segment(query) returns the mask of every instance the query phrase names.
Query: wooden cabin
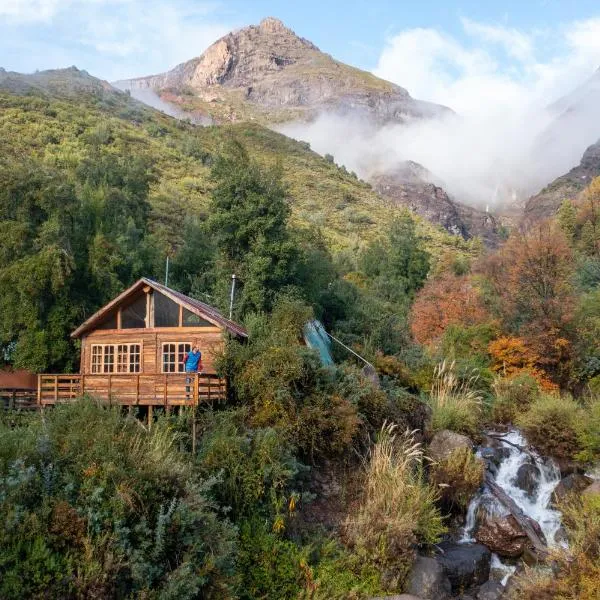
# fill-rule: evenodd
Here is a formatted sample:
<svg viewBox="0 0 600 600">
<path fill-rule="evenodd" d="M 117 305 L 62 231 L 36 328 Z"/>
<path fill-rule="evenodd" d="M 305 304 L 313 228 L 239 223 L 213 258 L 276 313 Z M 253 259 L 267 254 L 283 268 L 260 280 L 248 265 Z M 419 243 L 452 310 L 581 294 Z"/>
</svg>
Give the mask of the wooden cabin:
<svg viewBox="0 0 600 600">
<path fill-rule="evenodd" d="M 160 406 L 168 409 L 173 406 L 195 406 L 204 401 L 223 400 L 226 395 L 226 382 L 215 373 L 215 357 L 222 351 L 227 334 L 244 339 L 248 332 L 241 326 L 226 318 L 214 308 L 149 279 L 142 278 L 93 315 L 70 335 L 81 340 L 80 374 L 46 374 L 38 376 L 38 404 L 45 406 L 70 401 L 84 394 L 88 394 L 114 404 L 129 406 Z M 202 373 L 185 374 L 184 357 L 195 342 L 202 353 Z"/>
</svg>

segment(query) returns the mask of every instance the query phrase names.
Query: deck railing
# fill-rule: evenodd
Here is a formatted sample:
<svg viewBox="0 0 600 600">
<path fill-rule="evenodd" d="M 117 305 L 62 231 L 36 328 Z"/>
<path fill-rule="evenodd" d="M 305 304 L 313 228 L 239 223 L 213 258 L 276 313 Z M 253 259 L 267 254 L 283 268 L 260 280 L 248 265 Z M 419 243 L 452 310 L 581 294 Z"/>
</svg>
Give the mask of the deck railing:
<svg viewBox="0 0 600 600">
<path fill-rule="evenodd" d="M 146 374 L 132 374 L 43 374 L 38 376 L 38 388 L 37 401 L 40 406 L 67 403 L 85 394 L 104 400 L 111 404 L 129 406 L 195 406 L 200 403 L 226 400 L 226 384 L 224 379 L 215 374 L 190 374 L 180 373 Z"/>
</svg>

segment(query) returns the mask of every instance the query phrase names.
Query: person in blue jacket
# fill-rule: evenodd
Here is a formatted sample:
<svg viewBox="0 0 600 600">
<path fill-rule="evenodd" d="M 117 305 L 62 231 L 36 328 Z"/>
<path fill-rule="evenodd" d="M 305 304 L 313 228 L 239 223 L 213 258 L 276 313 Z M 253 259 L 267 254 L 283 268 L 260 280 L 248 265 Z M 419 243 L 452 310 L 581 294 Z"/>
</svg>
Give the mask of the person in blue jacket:
<svg viewBox="0 0 600 600">
<path fill-rule="evenodd" d="M 192 374 L 203 372 L 202 357 L 201 352 L 196 342 L 194 342 L 191 351 L 185 354 L 183 358 L 184 368 L 187 375 L 186 378 L 186 392 L 189 398 L 190 384 L 192 382 L 193 378 Z"/>
</svg>

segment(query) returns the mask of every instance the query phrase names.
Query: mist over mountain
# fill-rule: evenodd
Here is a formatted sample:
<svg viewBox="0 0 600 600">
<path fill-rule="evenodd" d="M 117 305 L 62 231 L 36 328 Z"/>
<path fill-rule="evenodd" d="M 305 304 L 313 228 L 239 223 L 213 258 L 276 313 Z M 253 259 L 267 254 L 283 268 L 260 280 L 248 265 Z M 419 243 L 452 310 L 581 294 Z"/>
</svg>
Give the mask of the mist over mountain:
<svg viewBox="0 0 600 600">
<path fill-rule="evenodd" d="M 333 155 L 336 162 L 376 185 L 383 179 L 388 183 L 377 190 L 397 202 L 400 198 L 407 206 L 451 231 L 470 237 L 474 222 L 490 223 L 489 211 L 512 214 L 522 210 L 528 198 L 578 163 L 583 151 L 600 136 L 598 128 L 600 104 L 600 73 L 559 101 L 548 97 L 543 104 L 524 101 L 515 109 L 492 97 L 477 111 L 461 115 L 444 106 L 415 99 L 405 88 L 337 61 L 272 17 L 259 23 L 230 33 L 210 46 L 201 56 L 190 60 L 165 73 L 119 82 L 119 86 L 130 89 L 135 97 L 155 91 L 158 99 L 198 122 L 257 121 L 298 140 L 308 142 L 318 153 Z M 410 184 L 396 177 L 407 160 L 425 166 L 418 183 L 413 179 Z M 446 213 L 449 202 L 455 215 L 462 214 L 467 221 L 433 217 Z M 440 188 L 444 194 L 431 196 L 431 184 Z M 430 201 L 437 198 L 432 213 Z M 470 207 L 484 215 L 481 219 Z"/>
</svg>

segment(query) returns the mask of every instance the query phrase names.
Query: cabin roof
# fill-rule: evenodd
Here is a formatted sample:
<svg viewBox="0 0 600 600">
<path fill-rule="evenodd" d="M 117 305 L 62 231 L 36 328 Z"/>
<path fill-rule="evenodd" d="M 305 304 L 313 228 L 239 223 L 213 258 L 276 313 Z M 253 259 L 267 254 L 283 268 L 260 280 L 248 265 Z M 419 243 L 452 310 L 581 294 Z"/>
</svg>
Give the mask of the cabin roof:
<svg viewBox="0 0 600 600">
<path fill-rule="evenodd" d="M 239 337 L 248 337 L 247 332 L 244 327 L 224 317 L 217 309 L 165 286 L 148 278 L 142 278 L 95 313 L 74 331 L 72 332 L 71 337 L 75 338 L 79 337 L 96 326 L 109 312 L 145 287 L 148 286 L 168 297 L 173 301 L 187 309 L 191 312 L 216 326 L 226 330 Z"/>
</svg>

